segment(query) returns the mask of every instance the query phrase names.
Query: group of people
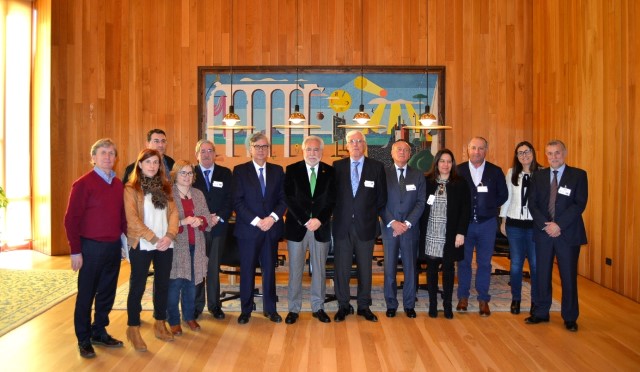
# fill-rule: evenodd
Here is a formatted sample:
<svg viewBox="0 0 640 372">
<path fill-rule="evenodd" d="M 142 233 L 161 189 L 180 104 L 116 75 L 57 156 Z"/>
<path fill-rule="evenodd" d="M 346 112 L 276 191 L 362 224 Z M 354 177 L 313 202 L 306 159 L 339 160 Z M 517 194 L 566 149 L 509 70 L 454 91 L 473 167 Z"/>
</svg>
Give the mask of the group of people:
<svg viewBox="0 0 640 372">
<path fill-rule="evenodd" d="M 384 294 L 387 318 L 395 317 L 398 310 L 396 273 L 401 260 L 404 277 L 402 303 L 406 317 L 416 318 L 417 258 L 422 257 L 427 266 L 428 316 L 438 317 L 438 276 L 442 271 L 442 302 L 444 318 L 453 319 L 453 294 L 456 262 L 458 269 L 457 312 L 468 311 L 474 251 L 477 265 L 475 283 L 480 316 L 489 316 L 491 261 L 498 227 L 508 237 L 511 251 L 511 313 L 520 314 L 523 263 L 526 257 L 532 274 L 531 307 L 528 325 L 549 321 L 553 261 L 556 256 L 562 282 L 562 314 L 567 330 L 577 331 L 577 261 L 581 245 L 587 242 L 581 215 L 587 203 L 587 172 L 565 165 L 566 147 L 560 140 L 549 141 L 545 149 L 551 168 L 540 169 L 533 146 L 525 141 L 515 147 L 513 164 L 506 177 L 499 167 L 484 160 L 489 146 L 483 137 L 473 137 L 467 146 L 469 161 L 458 165 L 449 149 L 439 150 L 427 175 L 407 165 L 412 154 L 409 142 L 398 140 L 391 147 L 392 167 L 366 156 L 366 137 L 357 130 L 346 134 L 348 156 L 330 165 L 322 161 L 324 142 L 319 136 L 307 136 L 302 143 L 303 160 L 285 167 L 268 162 L 270 141 L 263 133 L 254 133 L 247 142 L 251 160 L 231 170 L 215 163 L 215 145 L 206 139 L 196 144 L 197 166 L 183 160 L 176 162 L 166 154 L 166 134 L 157 128 L 147 134 L 147 145 L 120 181 L 113 170 L 118 150 L 110 139 L 101 139 L 91 147 L 92 170 L 73 183 L 65 220 L 73 269 L 79 272 L 74 323 L 81 357 L 95 357 L 93 346 L 122 347 L 123 343 L 106 332 L 120 268 L 120 243 L 125 240 L 131 265 L 130 288 L 127 301 L 127 338 L 138 352 L 148 349 L 140 333 L 141 301 L 152 261 L 153 271 L 154 332 L 156 337 L 167 342 L 182 334 L 181 319 L 193 332 L 200 329 L 197 319 L 206 307 L 216 320 L 226 317 L 220 305 L 219 261 L 232 214 L 235 210 L 234 231 L 240 257 L 240 324 L 249 323 L 254 306 L 255 268 L 261 267 L 264 317 L 279 324 L 282 319 L 276 308 L 275 266 L 279 239 L 286 238 L 289 263 L 287 324 L 297 323 L 302 306 L 302 283 L 307 251 L 311 270 L 310 303 L 313 317 L 326 324 L 332 321 L 324 309 L 326 290 L 326 260 L 332 250 L 335 263 L 334 286 L 339 308 L 332 319 L 338 323 L 354 312 L 374 323 L 379 318 L 370 310 L 373 250 L 376 238 L 381 235 L 384 249 Z M 357 281 L 357 313 L 351 305 L 350 281 L 355 264 Z M 95 301 L 95 314 L 91 323 L 91 308 Z"/>
</svg>

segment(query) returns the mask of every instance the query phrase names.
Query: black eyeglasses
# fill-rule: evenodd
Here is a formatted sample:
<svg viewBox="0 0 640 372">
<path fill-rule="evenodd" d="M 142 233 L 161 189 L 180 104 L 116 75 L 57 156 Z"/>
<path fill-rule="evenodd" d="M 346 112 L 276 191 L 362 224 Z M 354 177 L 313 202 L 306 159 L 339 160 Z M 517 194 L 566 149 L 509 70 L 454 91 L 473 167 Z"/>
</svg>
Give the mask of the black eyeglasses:
<svg viewBox="0 0 640 372">
<path fill-rule="evenodd" d="M 517 156 L 519 157 L 526 156 L 532 154 L 532 152 L 529 148 L 529 150 L 519 151 L 517 152 Z"/>
<path fill-rule="evenodd" d="M 252 147 L 256 150 L 267 150 L 269 147 L 269 145 L 252 145 Z"/>
</svg>

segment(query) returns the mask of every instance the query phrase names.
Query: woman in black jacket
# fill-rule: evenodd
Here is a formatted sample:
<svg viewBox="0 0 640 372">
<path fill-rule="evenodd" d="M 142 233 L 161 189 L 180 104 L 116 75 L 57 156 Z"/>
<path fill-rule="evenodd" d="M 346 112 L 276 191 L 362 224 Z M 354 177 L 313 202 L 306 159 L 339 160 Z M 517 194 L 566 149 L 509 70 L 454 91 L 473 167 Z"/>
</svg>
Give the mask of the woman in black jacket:
<svg viewBox="0 0 640 372">
<path fill-rule="evenodd" d="M 429 316 L 433 318 L 437 317 L 438 270 L 441 264 L 443 275 L 443 304 L 445 318 L 449 319 L 453 318 L 452 305 L 452 297 L 455 271 L 454 266 L 456 261 L 464 259 L 464 237 L 467 231 L 470 214 L 470 198 L 469 191 L 466 181 L 456 173 L 456 163 L 453 153 L 447 149 L 442 149 L 436 154 L 430 171 L 426 176 L 427 185 L 426 190 L 427 201 L 420 223 L 420 243 L 419 247 L 427 262 L 427 283 L 430 301 L 429 306 Z"/>
</svg>

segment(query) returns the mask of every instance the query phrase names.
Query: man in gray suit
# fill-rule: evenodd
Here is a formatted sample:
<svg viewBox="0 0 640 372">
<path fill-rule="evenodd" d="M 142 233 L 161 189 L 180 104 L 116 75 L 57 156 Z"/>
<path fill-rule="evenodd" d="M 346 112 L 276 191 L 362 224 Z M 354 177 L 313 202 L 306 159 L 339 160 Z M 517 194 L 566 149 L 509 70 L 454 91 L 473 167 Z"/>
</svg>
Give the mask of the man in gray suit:
<svg viewBox="0 0 640 372">
<path fill-rule="evenodd" d="M 385 168 L 387 187 L 387 203 L 382 216 L 381 227 L 384 250 L 384 295 L 387 308 L 386 317 L 395 317 L 398 305 L 396 276 L 397 272 L 398 252 L 400 254 L 404 276 L 403 295 L 403 305 L 406 315 L 410 318 L 416 318 L 416 313 L 414 309 L 416 293 L 416 264 L 419 234 L 419 221 L 425 207 L 426 196 L 425 191 L 425 178 L 422 173 L 408 166 L 411 150 L 409 143 L 403 140 L 398 140 L 393 144 L 391 154 L 394 161 L 393 165 Z"/>
</svg>

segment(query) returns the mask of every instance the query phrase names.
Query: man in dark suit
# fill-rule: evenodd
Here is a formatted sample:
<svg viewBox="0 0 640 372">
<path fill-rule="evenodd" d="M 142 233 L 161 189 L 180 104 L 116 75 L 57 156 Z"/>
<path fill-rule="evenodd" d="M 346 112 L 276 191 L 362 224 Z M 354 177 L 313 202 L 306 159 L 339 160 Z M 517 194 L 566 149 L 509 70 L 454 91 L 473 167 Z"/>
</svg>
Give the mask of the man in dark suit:
<svg viewBox="0 0 640 372">
<path fill-rule="evenodd" d="M 382 214 L 387 198 L 386 178 L 383 163 L 364 156 L 367 145 L 362 133 L 354 130 L 347 133 L 346 138 L 350 157 L 333 162 L 336 175 L 337 196 L 332 225 L 335 248 L 335 291 L 340 307 L 334 318 L 336 322 L 343 321 L 353 310 L 349 303 L 350 297 L 349 281 L 354 253 L 358 269 L 357 314 L 370 321 L 376 322 L 378 317 L 370 311 L 371 299 L 372 269 L 373 247 L 379 228 L 378 216 Z"/>
<path fill-rule="evenodd" d="M 236 223 L 234 235 L 237 239 L 240 255 L 240 277 L 241 313 L 238 319 L 239 325 L 248 323 L 253 307 L 253 291 L 255 283 L 255 269 L 260 264 L 262 276 L 263 302 L 264 316 L 277 323 L 283 320 L 276 310 L 275 265 L 278 242 L 283 235 L 284 225 L 282 219 L 286 207 L 283 184 L 284 174 L 282 167 L 266 162 L 269 152 L 269 141 L 263 133 L 254 133 L 249 140 L 249 150 L 253 161 L 238 165 L 234 168 L 232 187 L 234 208 L 236 212 Z"/>
<path fill-rule="evenodd" d="M 549 311 L 552 301 L 552 276 L 554 256 L 557 260 L 562 288 L 562 305 L 561 314 L 567 330 L 575 332 L 578 330 L 577 320 L 579 313 L 577 285 L 577 275 L 580 246 L 587 243 L 587 238 L 582 214 L 586 207 L 588 196 L 588 181 L 586 172 L 582 169 L 571 167 L 565 164 L 567 149 L 562 141 L 552 140 L 546 146 L 545 151 L 551 167 L 537 171 L 533 177 L 528 205 L 535 224 L 534 239 L 536 243 L 537 277 L 538 292 L 533 315 L 525 319 L 526 323 L 533 324 L 549 321 Z"/>
<path fill-rule="evenodd" d="M 416 318 L 415 306 L 416 290 L 416 265 L 419 234 L 419 221 L 425 206 L 426 199 L 425 188 L 425 178 L 422 173 L 408 166 L 411 150 L 409 143 L 403 140 L 397 140 L 392 147 L 391 154 L 394 164 L 390 167 L 385 167 L 387 188 L 387 202 L 382 216 L 381 227 L 384 250 L 384 295 L 387 308 L 386 317 L 395 317 L 398 305 L 396 276 L 397 272 L 398 255 L 400 252 L 404 277 L 403 292 L 403 305 L 406 315 L 410 318 Z"/>
<path fill-rule="evenodd" d="M 193 186 L 198 189 L 204 194 L 211 217 L 210 223 L 212 227 L 210 232 L 205 232 L 206 244 L 206 253 L 209 258 L 206 281 L 196 286 L 196 294 L 195 319 L 203 312 L 205 305 L 205 296 L 208 310 L 215 319 L 224 319 L 225 315 L 221 308 L 220 297 L 220 290 L 219 269 L 221 253 L 224 246 L 227 232 L 228 221 L 233 210 L 231 186 L 232 180 L 232 174 L 231 170 L 215 163 L 216 154 L 213 142 L 206 140 L 200 140 L 196 145 L 195 152 L 199 163 L 195 168 L 195 180 Z"/>
<path fill-rule="evenodd" d="M 312 273 L 312 280 L 310 294 L 311 307 L 315 318 L 324 323 L 329 323 L 330 319 L 324 310 L 326 283 L 325 265 L 331 242 L 331 232 L 330 221 L 335 201 L 334 168 L 321 161 L 323 153 L 324 141 L 318 136 L 309 136 L 304 139 L 302 146 L 304 160 L 289 165 L 286 169 L 284 188 L 288 207 L 285 222 L 285 237 L 287 241 L 289 264 L 288 303 L 289 312 L 285 320 L 286 324 L 294 324 L 298 318 L 302 303 L 302 276 L 304 271 L 306 251 L 308 246 Z"/>
<path fill-rule="evenodd" d="M 161 129 L 151 129 L 147 134 L 147 148 L 155 150 L 159 152 L 162 156 L 163 163 L 165 167 L 165 174 L 169 180 L 170 178 L 170 172 L 175 162 L 174 160 L 165 153 L 166 150 L 167 140 L 165 132 Z M 126 184 L 129 180 L 129 175 L 134 171 L 135 162 L 128 165 L 125 170 L 122 180 L 123 184 Z"/>
<path fill-rule="evenodd" d="M 483 137 L 473 137 L 468 145 L 468 151 L 469 161 L 458 165 L 457 171 L 467 182 L 471 196 L 471 217 L 465 241 L 464 259 L 458 262 L 458 288 L 457 292 L 458 300 L 457 311 L 467 311 L 472 273 L 471 266 L 475 247 L 477 269 L 476 274 L 475 287 L 478 294 L 479 310 L 480 316 L 486 317 L 491 314 L 489 306 L 490 297 L 489 293 L 491 273 L 491 259 L 493 254 L 497 229 L 497 209 L 508 199 L 508 191 L 504 174 L 501 168 L 484 160 L 488 149 L 488 142 Z"/>
</svg>

